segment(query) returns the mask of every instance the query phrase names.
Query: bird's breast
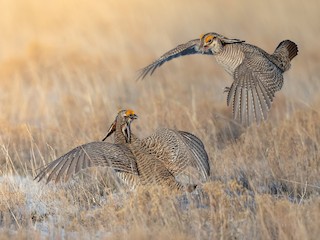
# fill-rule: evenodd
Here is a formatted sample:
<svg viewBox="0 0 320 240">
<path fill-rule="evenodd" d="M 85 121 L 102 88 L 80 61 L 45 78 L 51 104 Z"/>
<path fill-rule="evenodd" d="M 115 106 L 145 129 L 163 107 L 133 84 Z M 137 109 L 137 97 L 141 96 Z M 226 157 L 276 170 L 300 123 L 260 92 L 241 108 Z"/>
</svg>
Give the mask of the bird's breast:
<svg viewBox="0 0 320 240">
<path fill-rule="evenodd" d="M 241 49 L 238 44 L 228 44 L 224 46 L 223 50 L 219 53 L 215 55 L 217 63 L 223 67 L 230 75 L 234 75 L 233 74 L 235 70 L 242 62 L 244 58 L 244 53 Z"/>
</svg>

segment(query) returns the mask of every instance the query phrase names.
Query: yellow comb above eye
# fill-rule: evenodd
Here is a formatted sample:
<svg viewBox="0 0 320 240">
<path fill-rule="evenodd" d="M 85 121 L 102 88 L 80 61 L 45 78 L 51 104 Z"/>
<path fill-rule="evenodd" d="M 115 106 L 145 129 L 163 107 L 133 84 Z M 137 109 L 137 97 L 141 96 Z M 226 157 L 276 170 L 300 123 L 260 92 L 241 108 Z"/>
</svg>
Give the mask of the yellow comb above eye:
<svg viewBox="0 0 320 240">
<path fill-rule="evenodd" d="M 130 110 L 127 110 L 125 114 L 127 115 L 125 116 L 134 115 L 135 114 L 134 111 L 129 109 Z"/>
<path fill-rule="evenodd" d="M 200 36 L 200 40 L 203 38 L 204 34 L 201 34 Z"/>
<path fill-rule="evenodd" d="M 211 35 L 207 36 L 205 39 L 206 44 L 207 43 L 213 39 L 214 37 Z"/>
</svg>

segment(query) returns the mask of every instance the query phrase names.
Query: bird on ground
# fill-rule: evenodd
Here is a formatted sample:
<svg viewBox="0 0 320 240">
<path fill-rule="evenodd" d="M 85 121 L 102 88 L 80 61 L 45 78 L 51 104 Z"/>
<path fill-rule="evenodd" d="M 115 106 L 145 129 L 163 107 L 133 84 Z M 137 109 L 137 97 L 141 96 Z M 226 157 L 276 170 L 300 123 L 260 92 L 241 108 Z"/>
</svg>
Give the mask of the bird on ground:
<svg viewBox="0 0 320 240">
<path fill-rule="evenodd" d="M 173 190 L 186 191 L 191 191 L 195 189 L 196 185 L 192 184 L 183 184 L 177 181 L 176 177 L 184 173 L 186 168 L 191 167 L 197 170 L 201 177 L 201 181 L 208 179 L 210 172 L 209 160 L 203 144 L 200 139 L 190 133 L 168 129 L 160 129 L 150 136 L 144 139 L 139 139 L 131 132 L 131 124 L 133 120 L 137 119 L 137 115 L 131 110 L 121 110 L 110 127 L 105 138 L 100 142 L 93 142 L 82 145 L 75 148 L 59 158 L 44 166 L 34 179 L 40 181 L 48 175 L 47 179 L 47 183 L 53 180 L 57 183 L 62 179 L 68 180 L 72 176 L 82 170 L 91 167 L 111 167 L 117 174 L 129 187 L 134 188 L 139 185 L 150 185 L 154 184 L 166 187 Z M 114 143 L 109 143 L 104 141 L 114 133 Z"/>
<path fill-rule="evenodd" d="M 283 73 L 289 69 L 291 60 L 298 54 L 298 48 L 296 44 L 289 40 L 285 40 L 279 43 L 274 52 L 270 54 L 258 47 L 250 44 L 245 43 L 245 41 L 237 39 L 230 39 L 214 32 L 212 32 L 201 35 L 199 39 L 195 39 L 180 45 L 164 54 L 152 63 L 141 70 L 138 79 L 144 79 L 148 74 L 152 75 L 155 70 L 166 62 L 178 57 L 186 55 L 195 54 L 213 55 L 218 63 L 233 77 L 233 82 L 230 87 L 226 87 L 224 91 L 227 93 L 227 103 L 228 107 L 232 102 L 233 118 L 244 125 L 249 125 L 253 122 L 260 122 L 267 119 L 267 114 L 272 104 L 275 93 L 281 89 L 283 85 Z"/>
</svg>

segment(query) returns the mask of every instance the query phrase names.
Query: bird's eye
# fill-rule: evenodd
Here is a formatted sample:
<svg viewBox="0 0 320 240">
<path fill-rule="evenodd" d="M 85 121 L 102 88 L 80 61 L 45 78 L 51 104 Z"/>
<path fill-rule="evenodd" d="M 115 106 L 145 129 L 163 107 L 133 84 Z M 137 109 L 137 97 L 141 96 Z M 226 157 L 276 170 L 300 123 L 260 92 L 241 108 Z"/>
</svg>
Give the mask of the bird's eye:
<svg viewBox="0 0 320 240">
<path fill-rule="evenodd" d="M 214 37 L 212 36 L 208 36 L 207 38 L 206 36 L 205 42 L 210 44 L 212 42 Z"/>
</svg>

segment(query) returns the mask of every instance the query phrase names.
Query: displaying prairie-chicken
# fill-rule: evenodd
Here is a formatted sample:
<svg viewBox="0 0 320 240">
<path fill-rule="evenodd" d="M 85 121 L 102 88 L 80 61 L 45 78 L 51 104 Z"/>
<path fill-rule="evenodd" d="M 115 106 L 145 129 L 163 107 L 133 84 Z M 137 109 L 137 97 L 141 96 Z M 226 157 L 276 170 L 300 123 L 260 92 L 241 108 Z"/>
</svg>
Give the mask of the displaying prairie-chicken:
<svg viewBox="0 0 320 240">
<path fill-rule="evenodd" d="M 218 63 L 232 76 L 234 80 L 231 86 L 224 89 L 227 94 L 227 103 L 228 107 L 232 101 L 234 119 L 235 119 L 247 125 L 255 121 L 259 122 L 267 118 L 267 113 L 271 106 L 276 91 L 279 91 L 283 85 L 283 73 L 290 68 L 290 61 L 297 55 L 298 51 L 297 45 L 293 42 L 289 40 L 284 40 L 278 45 L 273 54 L 269 54 L 260 48 L 238 39 L 230 39 L 216 33 L 208 33 L 203 35 L 198 39 L 192 40 L 184 44 L 179 45 L 175 48 L 167 52 L 151 64 L 141 70 L 140 78 L 145 78 L 148 74 L 152 75 L 154 71 L 164 63 L 178 57 L 191 54 L 201 54 L 214 55 Z"/>
<path fill-rule="evenodd" d="M 176 176 L 182 173 L 188 167 L 192 167 L 198 171 L 204 181 L 209 177 L 210 170 L 207 153 L 200 139 L 190 133 L 166 129 L 159 129 L 153 135 L 141 140 L 136 137 L 131 131 L 131 122 L 138 117 L 132 110 L 122 110 L 117 115 L 116 119 L 111 125 L 106 136 L 102 142 L 93 142 L 79 146 L 45 166 L 35 178 L 40 181 L 48 174 L 47 183 L 54 179 L 56 183 L 63 178 L 67 181 L 71 175 L 78 173 L 81 170 L 90 167 L 97 166 L 113 168 L 121 179 L 128 185 L 133 188 L 138 185 L 142 185 L 157 184 L 163 186 L 167 186 L 174 190 L 186 190 L 190 191 L 194 189 L 196 185 L 190 184 L 184 185 L 176 180 Z M 114 132 L 114 144 L 103 141 L 113 134 Z"/>
</svg>

